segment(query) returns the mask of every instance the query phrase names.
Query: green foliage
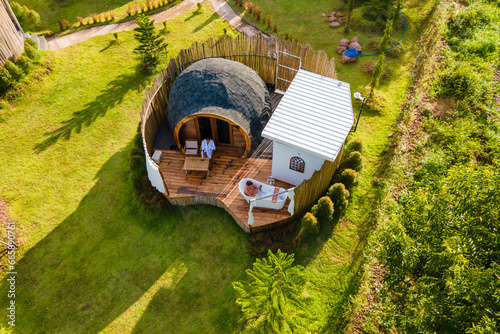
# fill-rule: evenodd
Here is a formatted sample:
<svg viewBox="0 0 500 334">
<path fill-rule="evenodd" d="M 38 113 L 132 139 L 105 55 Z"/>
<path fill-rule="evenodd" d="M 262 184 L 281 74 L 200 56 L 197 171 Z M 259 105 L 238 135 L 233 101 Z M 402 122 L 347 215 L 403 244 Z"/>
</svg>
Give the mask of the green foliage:
<svg viewBox="0 0 500 334">
<path fill-rule="evenodd" d="M 145 163 L 145 154 L 142 142 L 142 136 L 140 130 L 140 123 L 133 141 L 134 146 L 130 149 L 130 176 L 132 180 L 137 180 L 148 174 L 147 173 Z"/>
<path fill-rule="evenodd" d="M 363 153 L 365 149 L 365 146 L 363 141 L 359 138 L 356 138 L 350 141 L 349 141 L 346 147 L 346 152 L 350 152 L 357 151 L 361 153 Z"/>
<path fill-rule="evenodd" d="M 10 3 L 11 8 L 19 22 L 24 28 L 35 27 L 39 26 L 41 23 L 41 19 L 39 14 L 35 11 L 30 9 L 26 6 L 22 5 L 14 1 Z"/>
<path fill-rule="evenodd" d="M 466 332 L 483 323 L 484 328 L 494 328 L 500 326 L 500 318 L 493 319 L 489 318 L 491 314 L 500 314 L 500 282 L 498 278 L 500 274 L 500 241 L 498 237 L 500 216 L 500 165 L 498 161 L 493 165 L 480 166 L 472 164 L 454 166 L 449 171 L 448 176 L 438 182 L 424 185 L 402 196 L 400 201 L 401 209 L 395 220 L 387 224 L 378 239 L 381 244 L 379 260 L 387 269 L 386 280 L 402 315 L 400 325 L 406 332 Z"/>
<path fill-rule="evenodd" d="M 354 170 L 349 168 L 345 168 L 341 173 L 338 178 L 338 182 L 344 184 L 347 189 L 351 189 L 352 187 L 356 186 L 358 182 L 357 177 L 358 177 L 358 173 Z"/>
<path fill-rule="evenodd" d="M 39 51 L 36 49 L 31 45 L 29 43 L 25 43 L 24 50 L 23 54 L 29 58 L 35 63 L 39 63 L 41 61 L 42 57 Z"/>
<path fill-rule="evenodd" d="M 249 277 L 250 281 L 239 281 L 232 283 L 239 297 L 235 302 L 240 305 L 247 321 L 252 321 L 252 328 L 265 333 L 282 333 L 295 332 L 308 329 L 311 317 L 307 311 L 306 302 L 302 295 L 303 288 L 306 281 L 302 265 L 293 266 L 294 254 L 287 255 L 279 250 L 274 255 L 269 249 L 267 258 L 256 259 L 252 269 L 247 269 L 246 272 Z"/>
<path fill-rule="evenodd" d="M 347 207 L 348 206 L 349 190 L 348 191 L 343 183 L 334 183 L 328 190 L 327 195 L 332 201 L 335 210 L 338 212 L 344 211 Z"/>
<path fill-rule="evenodd" d="M 364 7 L 364 12 L 363 17 L 372 21 L 374 21 L 381 25 L 385 25 L 388 19 L 391 18 L 391 10 L 395 4 L 395 0 L 369 0 Z"/>
<path fill-rule="evenodd" d="M 320 225 L 324 226 L 328 224 L 332 221 L 332 216 L 334 212 L 334 206 L 332 201 L 329 196 L 324 196 L 318 200 L 318 203 L 313 206 L 311 210 L 311 213 L 316 217 L 317 221 Z"/>
<path fill-rule="evenodd" d="M 154 21 L 144 14 L 140 14 L 134 22 L 140 27 L 134 28 L 134 36 L 139 43 L 139 46 L 134 49 L 134 53 L 138 54 L 140 58 L 143 69 L 149 70 L 152 69 L 158 65 L 162 57 L 167 53 L 166 49 L 167 45 L 164 41 L 164 37 L 159 33 L 155 32 Z"/>
<path fill-rule="evenodd" d="M 8 89 L 15 83 L 15 81 L 12 77 L 12 76 L 9 72 L 5 67 L 0 67 L 0 95 L 1 95 L 5 94 Z"/>
<path fill-rule="evenodd" d="M 23 55 L 22 55 L 17 59 L 16 63 L 25 74 L 29 73 L 34 67 L 33 63 L 30 58 L 27 57 Z"/>
<path fill-rule="evenodd" d="M 28 36 L 25 40 L 25 43 L 27 43 L 36 49 L 38 49 L 38 42 L 37 42 L 33 39 L 29 37 Z"/>
<path fill-rule="evenodd" d="M 360 152 L 356 151 L 351 151 L 347 156 L 341 163 L 341 168 L 347 168 L 352 169 L 356 171 L 360 171 L 361 170 L 363 166 L 363 162 L 362 157 Z"/>
<path fill-rule="evenodd" d="M 13 80 L 18 81 L 19 81 L 23 74 L 22 70 L 15 64 L 9 60 L 6 60 L 5 65 L 5 67 L 8 71 L 13 79 Z"/>
<path fill-rule="evenodd" d="M 302 217 L 301 222 L 301 227 L 300 234 L 304 237 L 308 237 L 317 234 L 319 231 L 318 221 L 316 217 L 310 212 L 308 212 Z"/>
<path fill-rule="evenodd" d="M 468 62 L 464 61 L 450 61 L 447 66 L 441 72 L 433 87 L 434 92 L 436 96 L 451 97 L 461 100 L 472 98 L 482 99 L 488 90 L 488 80 L 485 81 L 485 77 L 484 73 L 478 72 L 475 67 Z"/>
<path fill-rule="evenodd" d="M 372 98 L 374 91 L 374 90 L 378 84 L 381 77 L 384 71 L 384 68 L 385 54 L 381 54 L 377 62 L 373 68 L 373 72 L 371 81 L 370 82 L 370 93 L 368 97 L 368 101 Z"/>
</svg>

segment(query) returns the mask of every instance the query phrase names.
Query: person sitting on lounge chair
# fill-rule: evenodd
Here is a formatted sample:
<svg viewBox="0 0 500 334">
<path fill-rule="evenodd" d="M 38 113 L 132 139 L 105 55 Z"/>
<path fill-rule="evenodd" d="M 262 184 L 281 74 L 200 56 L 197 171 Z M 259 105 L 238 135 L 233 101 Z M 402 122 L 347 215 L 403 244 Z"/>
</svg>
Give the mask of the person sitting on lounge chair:
<svg viewBox="0 0 500 334">
<path fill-rule="evenodd" d="M 246 184 L 246 186 L 244 190 L 245 195 L 249 196 L 250 197 L 255 197 L 259 191 L 262 187 L 263 186 L 258 187 L 254 185 L 253 184 L 251 181 L 247 181 Z"/>
</svg>

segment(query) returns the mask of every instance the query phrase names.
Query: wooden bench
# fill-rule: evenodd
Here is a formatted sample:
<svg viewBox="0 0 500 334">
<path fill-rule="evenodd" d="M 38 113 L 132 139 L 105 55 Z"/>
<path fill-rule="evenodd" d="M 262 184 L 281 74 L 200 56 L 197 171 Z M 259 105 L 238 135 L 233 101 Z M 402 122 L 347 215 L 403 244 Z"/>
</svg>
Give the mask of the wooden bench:
<svg viewBox="0 0 500 334">
<path fill-rule="evenodd" d="M 183 169 L 186 170 L 186 176 L 189 170 L 190 171 L 205 171 L 207 172 L 207 176 L 209 176 L 209 164 L 210 160 L 206 158 L 203 160 L 199 157 L 192 157 L 189 156 L 185 157 L 184 165 Z"/>
</svg>

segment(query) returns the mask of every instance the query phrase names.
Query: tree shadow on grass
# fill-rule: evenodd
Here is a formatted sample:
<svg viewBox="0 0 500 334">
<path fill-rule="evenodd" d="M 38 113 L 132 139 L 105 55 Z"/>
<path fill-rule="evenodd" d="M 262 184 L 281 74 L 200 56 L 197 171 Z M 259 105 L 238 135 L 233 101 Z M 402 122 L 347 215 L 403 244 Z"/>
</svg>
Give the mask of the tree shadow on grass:
<svg viewBox="0 0 500 334">
<path fill-rule="evenodd" d="M 114 107 L 118 104 L 122 102 L 124 96 L 128 91 L 133 90 L 139 91 L 143 89 L 150 75 L 142 71 L 137 67 L 135 71 L 120 75 L 108 83 L 107 85 L 94 100 L 88 103 L 80 110 L 73 113 L 73 117 L 67 120 L 63 121 L 60 127 L 50 132 L 45 133 L 46 139 L 35 145 L 34 149 L 36 153 L 41 153 L 61 139 L 70 140 L 72 133 L 80 133 L 84 127 L 90 126 L 97 118 L 105 116 L 108 110 Z"/>
<path fill-rule="evenodd" d="M 215 20 L 221 17 L 216 13 L 213 13 L 209 18 L 204 21 L 204 22 L 194 29 L 193 30 L 192 32 L 195 33 L 201 30 L 211 23 Z"/>
<path fill-rule="evenodd" d="M 181 208 L 176 207 L 155 211 L 145 211 L 128 179 L 127 165 L 130 147 L 113 155 L 95 176 L 96 183 L 80 202 L 75 211 L 62 221 L 38 243 L 28 250 L 17 264 L 16 309 L 18 316 L 12 333 L 96 333 L 116 324 L 117 334 L 124 325 L 132 330 L 146 305 L 141 304 L 155 287 L 162 282 L 161 278 L 169 275 L 181 277 L 186 276 L 185 284 L 167 284 L 173 295 L 185 295 L 187 300 L 196 305 L 198 298 L 204 295 L 214 296 L 215 283 L 220 282 L 220 289 L 225 291 L 232 281 L 238 279 L 251 260 L 242 246 L 248 238 L 227 213 L 221 209 L 209 206 Z M 168 309 L 156 309 L 155 325 L 161 323 L 170 316 L 166 311 L 178 308 L 175 298 L 164 301 L 161 297 L 161 303 L 167 303 Z M 233 296 L 226 293 L 209 299 L 207 306 L 214 309 L 233 302 Z M 7 291 L 10 285 L 5 277 L 0 284 L 0 303 L 8 306 Z M 185 319 L 204 311 L 192 309 L 184 314 Z M 6 322 L 7 308 L 0 308 L 0 317 Z M 162 296 L 163 289 L 160 285 L 158 299 Z M 235 310 L 230 318 L 236 317 Z"/>
</svg>

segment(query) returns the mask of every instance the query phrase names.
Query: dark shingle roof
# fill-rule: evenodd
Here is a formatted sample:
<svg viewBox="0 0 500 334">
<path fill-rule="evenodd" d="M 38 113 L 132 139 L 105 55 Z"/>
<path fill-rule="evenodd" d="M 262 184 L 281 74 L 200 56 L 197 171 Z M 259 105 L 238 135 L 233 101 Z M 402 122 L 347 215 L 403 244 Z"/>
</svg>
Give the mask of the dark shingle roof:
<svg viewBox="0 0 500 334">
<path fill-rule="evenodd" d="M 205 59 L 195 63 L 182 72 L 171 87 L 167 112 L 167 116 L 172 132 L 181 120 L 188 116 L 199 113 L 206 113 L 220 115 L 236 123 L 249 135 L 253 149 L 262 141 L 261 133 L 271 115 L 270 96 L 265 84 L 256 72 L 250 68 L 238 62 L 218 58 L 216 59 Z"/>
</svg>

